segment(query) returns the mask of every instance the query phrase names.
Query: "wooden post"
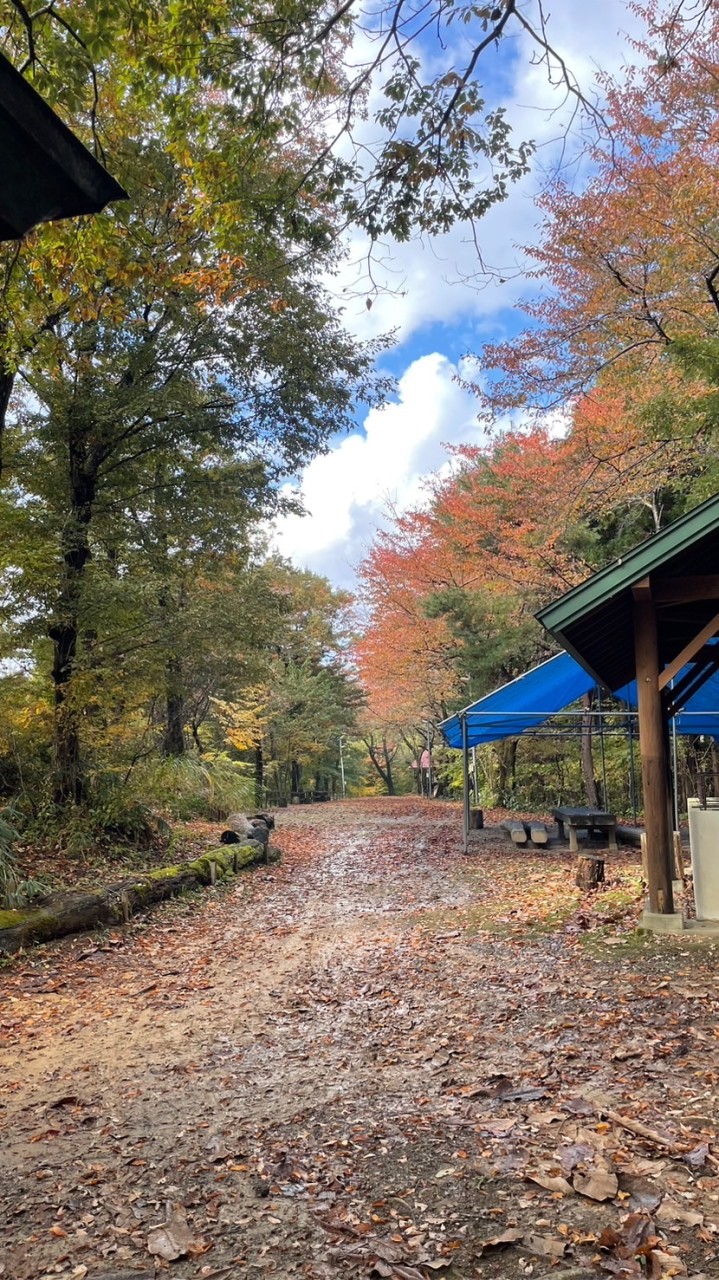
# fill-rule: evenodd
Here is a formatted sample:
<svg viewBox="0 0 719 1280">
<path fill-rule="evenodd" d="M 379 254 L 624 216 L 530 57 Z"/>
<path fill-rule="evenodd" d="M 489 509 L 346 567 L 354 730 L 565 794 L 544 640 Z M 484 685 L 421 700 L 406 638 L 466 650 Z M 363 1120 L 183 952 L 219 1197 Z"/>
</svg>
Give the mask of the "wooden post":
<svg viewBox="0 0 719 1280">
<path fill-rule="evenodd" d="M 647 845 L 647 839 L 646 832 L 641 832 L 640 839 L 642 870 L 642 876 L 645 884 L 648 884 L 648 868 Z"/>
<path fill-rule="evenodd" d="M 672 890 L 673 868 L 673 834 L 669 819 L 670 805 L 663 711 L 659 686 L 659 656 L 655 606 L 650 594 L 649 583 L 644 583 L 634 588 L 634 631 L 641 766 L 647 848 L 647 872 L 650 913 L 672 914 L 674 909 Z"/>
</svg>

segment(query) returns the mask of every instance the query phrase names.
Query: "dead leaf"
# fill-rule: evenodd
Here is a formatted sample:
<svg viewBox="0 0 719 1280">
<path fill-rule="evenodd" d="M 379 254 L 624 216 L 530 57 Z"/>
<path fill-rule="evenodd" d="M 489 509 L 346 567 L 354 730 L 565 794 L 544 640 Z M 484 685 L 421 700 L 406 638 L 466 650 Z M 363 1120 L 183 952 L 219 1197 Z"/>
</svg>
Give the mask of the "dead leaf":
<svg viewBox="0 0 719 1280">
<path fill-rule="evenodd" d="M 173 1261 L 188 1254 L 193 1243 L 192 1236 L 184 1211 L 181 1207 L 177 1206 L 166 1222 L 150 1231 L 147 1242 L 148 1253 L 158 1256 L 168 1261 Z"/>
<path fill-rule="evenodd" d="M 216 1134 L 209 1139 L 205 1146 L 208 1158 L 212 1163 L 222 1162 L 229 1158 L 232 1153 L 226 1146 L 221 1135 Z"/>
<path fill-rule="evenodd" d="M 478 1127 L 482 1132 L 486 1132 L 497 1136 L 503 1136 L 509 1133 L 515 1126 L 517 1122 L 516 1118 L 511 1117 L 492 1120 L 479 1120 Z"/>
<path fill-rule="evenodd" d="M 568 1242 L 556 1237 L 539 1235 L 532 1233 L 528 1233 L 523 1236 L 522 1241 L 523 1246 L 533 1253 L 539 1256 L 557 1259 L 564 1257 L 569 1247 Z"/>
<path fill-rule="evenodd" d="M 687 1209 L 666 1196 L 656 1214 L 657 1220 L 678 1222 L 690 1226 L 702 1226 L 704 1222 L 704 1215 L 698 1211 Z"/>
<path fill-rule="evenodd" d="M 495 1250 L 505 1248 L 522 1240 L 525 1233 L 523 1229 L 519 1228 L 509 1228 L 500 1235 L 483 1242 L 480 1247 L 480 1253 L 483 1254 Z"/>
<path fill-rule="evenodd" d="M 573 1180 L 573 1189 L 580 1194 L 597 1201 L 604 1201 L 613 1199 L 617 1194 L 619 1187 L 617 1176 L 611 1172 L 593 1171 L 587 1175 L 575 1174 Z"/>
<path fill-rule="evenodd" d="M 658 1250 L 653 1250 L 649 1257 L 650 1265 L 650 1275 L 653 1280 L 659 1280 L 664 1277 L 687 1275 L 687 1268 L 678 1256 Z"/>
<path fill-rule="evenodd" d="M 630 1044 L 613 1052 L 610 1060 L 622 1062 L 629 1059 L 642 1056 L 645 1046 L 641 1044 L 634 1045 Z"/>
<path fill-rule="evenodd" d="M 683 1158 L 689 1167 L 694 1170 L 699 1170 L 703 1168 L 707 1160 L 709 1153 L 708 1143 L 701 1143 L 685 1154 Z"/>
<path fill-rule="evenodd" d="M 564 1121 L 566 1118 L 564 1114 L 557 1111 L 548 1110 L 530 1113 L 528 1119 L 532 1124 L 539 1125 L 547 1125 Z"/>
<path fill-rule="evenodd" d="M 528 1180 L 537 1184 L 547 1190 L 554 1192 L 561 1192 L 568 1195 L 572 1190 L 572 1185 L 561 1175 L 553 1176 L 547 1173 L 539 1172 L 539 1173 L 527 1175 Z"/>
<path fill-rule="evenodd" d="M 564 1109 L 574 1115 L 587 1116 L 595 1114 L 595 1105 L 582 1097 L 575 1097 L 564 1103 Z"/>
</svg>

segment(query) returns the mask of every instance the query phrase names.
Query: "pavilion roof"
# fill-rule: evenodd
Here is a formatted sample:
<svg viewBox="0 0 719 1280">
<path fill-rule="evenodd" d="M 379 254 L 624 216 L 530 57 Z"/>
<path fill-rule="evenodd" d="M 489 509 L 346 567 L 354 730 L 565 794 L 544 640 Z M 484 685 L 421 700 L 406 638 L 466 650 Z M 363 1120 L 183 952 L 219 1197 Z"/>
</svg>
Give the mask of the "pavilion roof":
<svg viewBox="0 0 719 1280">
<path fill-rule="evenodd" d="M 630 682 L 635 676 L 633 613 L 633 589 L 645 580 L 656 605 L 661 670 L 719 613 L 719 495 L 714 496 L 554 601 L 537 614 L 538 620 L 599 684 L 612 691 Z"/>
<path fill-rule="evenodd" d="M 127 198 L 127 193 L 53 111 L 31 85 L 0 52 L 0 236 L 0 240 L 17 240 L 38 223 L 98 212 L 111 201 Z"/>
</svg>

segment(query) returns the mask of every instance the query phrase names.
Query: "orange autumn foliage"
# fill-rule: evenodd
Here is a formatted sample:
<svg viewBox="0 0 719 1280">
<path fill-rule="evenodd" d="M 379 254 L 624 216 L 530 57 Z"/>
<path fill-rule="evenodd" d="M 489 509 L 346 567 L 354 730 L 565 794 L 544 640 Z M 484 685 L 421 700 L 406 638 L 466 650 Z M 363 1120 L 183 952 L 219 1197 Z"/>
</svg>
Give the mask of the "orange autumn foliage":
<svg viewBox="0 0 719 1280">
<path fill-rule="evenodd" d="M 598 378 L 606 376 L 632 401 L 644 399 L 646 378 L 658 383 L 668 376 L 666 354 L 676 337 L 713 335 L 719 311 L 712 273 L 719 265 L 719 225 L 716 218 L 716 176 L 719 163 L 719 113 L 715 110 L 719 71 L 719 9 L 705 5 L 692 24 L 676 5 L 670 12 L 655 0 L 631 7 L 645 20 L 647 36 L 636 47 L 636 66 L 628 69 L 620 83 L 602 78 L 610 135 L 597 143 L 589 155 L 590 177 L 579 191 L 561 178 L 538 201 L 543 217 L 538 245 L 526 250 L 535 263 L 536 296 L 524 305 L 532 323 L 519 338 L 484 349 L 482 365 L 497 370 L 499 379 L 476 390 L 492 413 L 523 405 L 543 411 L 548 405 L 565 404 L 594 387 Z"/>
</svg>

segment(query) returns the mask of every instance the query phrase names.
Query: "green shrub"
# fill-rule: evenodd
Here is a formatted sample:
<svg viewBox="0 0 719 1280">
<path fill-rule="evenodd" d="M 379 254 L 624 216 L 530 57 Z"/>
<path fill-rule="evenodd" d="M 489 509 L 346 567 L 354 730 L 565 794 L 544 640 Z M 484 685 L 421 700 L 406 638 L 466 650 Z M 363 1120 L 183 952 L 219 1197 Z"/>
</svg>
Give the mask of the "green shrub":
<svg viewBox="0 0 719 1280">
<path fill-rule="evenodd" d="M 128 785 L 129 794 L 139 802 L 161 811 L 178 820 L 201 818 L 221 821 L 229 812 L 253 807 L 255 803 L 254 779 L 248 775 L 249 765 L 231 760 L 225 754 L 212 757 L 186 756 L 168 759 L 144 761 L 133 770 Z"/>
<path fill-rule="evenodd" d="M 3 810 L 0 814 L 0 905 L 11 906 L 15 905 L 11 900 L 17 889 L 19 882 L 17 862 L 14 849 L 14 845 L 19 837 L 17 830 L 6 820 L 9 815 L 8 810 Z"/>
</svg>

